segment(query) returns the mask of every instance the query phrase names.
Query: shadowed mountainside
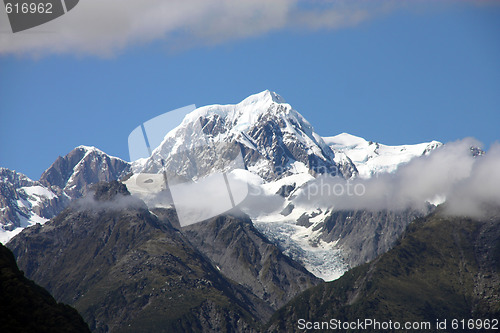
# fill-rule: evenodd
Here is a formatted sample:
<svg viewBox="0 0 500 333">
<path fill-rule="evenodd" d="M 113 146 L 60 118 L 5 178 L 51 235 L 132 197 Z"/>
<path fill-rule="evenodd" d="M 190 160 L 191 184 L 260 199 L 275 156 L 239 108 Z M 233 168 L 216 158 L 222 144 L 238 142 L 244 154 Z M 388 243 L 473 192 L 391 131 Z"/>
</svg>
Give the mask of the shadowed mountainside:
<svg viewBox="0 0 500 333">
<path fill-rule="evenodd" d="M 194 224 L 183 228 L 182 231 L 190 241 L 194 245 L 217 265 L 223 274 L 247 288 L 254 294 L 268 303 L 272 308 L 276 310 L 302 291 L 317 284 L 321 281 L 296 262 L 284 254 L 254 227 L 250 219 L 245 217 L 220 216 L 201 223 Z"/>
<path fill-rule="evenodd" d="M 484 220 L 474 220 L 458 217 L 446 217 L 437 212 L 410 224 L 404 235 L 393 249 L 369 263 L 353 269 L 344 274 L 340 279 L 314 287 L 301 294 L 273 315 L 269 325 L 269 332 L 299 332 L 297 323 L 300 318 L 309 321 L 328 321 L 333 318 L 343 321 L 350 321 L 358 319 L 375 318 L 379 321 L 397 321 L 401 322 L 428 321 L 434 324 L 437 319 L 450 321 L 455 318 L 461 319 L 475 318 L 500 318 L 500 216 L 498 212 Z"/>
<path fill-rule="evenodd" d="M 271 311 L 264 303 L 256 298 L 251 299 L 235 284 L 229 281 L 214 268 L 201 253 L 191 246 L 179 231 L 150 213 L 142 202 L 131 197 L 122 183 L 101 183 L 94 187 L 95 195 L 75 202 L 47 224 L 26 229 L 9 243 L 20 265 L 28 276 L 47 288 L 59 300 L 71 304 L 80 312 L 94 332 L 131 332 L 214 331 L 255 332 L 259 326 L 257 318 L 269 318 Z"/>
<path fill-rule="evenodd" d="M 51 295 L 44 289 L 25 277 L 22 271 L 19 271 L 12 252 L 4 246 L 0 244 L 0 311 L 1 315 L 0 326 L 0 332 L 51 332 L 90 332 L 88 327 L 76 310 L 65 304 L 57 303 Z"/>
</svg>

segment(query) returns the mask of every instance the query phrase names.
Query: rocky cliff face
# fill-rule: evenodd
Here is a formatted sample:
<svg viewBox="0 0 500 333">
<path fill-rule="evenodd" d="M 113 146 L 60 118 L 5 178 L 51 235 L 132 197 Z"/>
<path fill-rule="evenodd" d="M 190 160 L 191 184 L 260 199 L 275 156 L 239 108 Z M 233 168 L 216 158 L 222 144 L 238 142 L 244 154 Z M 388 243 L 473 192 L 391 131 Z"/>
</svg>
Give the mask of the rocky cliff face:
<svg viewBox="0 0 500 333">
<path fill-rule="evenodd" d="M 0 242 L 5 243 L 22 229 L 37 223 L 44 223 L 67 207 L 71 200 L 79 198 L 87 193 L 89 186 L 98 182 L 116 180 L 126 175 L 130 169 L 129 163 L 117 158 L 108 155 L 93 147 L 79 146 L 63 157 L 58 157 L 54 163 L 42 174 L 39 181 L 35 181 L 20 173 L 4 168 L 0 168 Z"/>
<path fill-rule="evenodd" d="M 23 200 L 27 201 L 27 195 L 23 192 L 19 194 L 18 190 L 25 186 L 30 186 L 34 184 L 34 182 L 25 176 L 4 168 L 0 168 L 0 173 L 2 180 L 0 187 L 0 207 L 2 207 L 0 213 L 0 223 L 4 230 L 12 230 L 17 227 L 21 226 L 20 217 L 27 217 L 29 210 L 25 207 L 19 206 L 17 200 Z"/>
<path fill-rule="evenodd" d="M 24 228 L 32 223 L 43 222 L 52 217 L 61 210 L 70 201 L 64 196 L 59 196 L 53 191 L 47 188 L 40 182 L 31 180 L 26 176 L 20 173 L 4 168 L 0 168 L 0 226 L 3 231 L 13 231 L 17 228 Z M 0 235 L 0 241 L 5 241 L 3 235 Z"/>
<path fill-rule="evenodd" d="M 76 199 L 86 194 L 90 185 L 103 181 L 108 181 L 117 180 L 124 176 L 128 173 L 130 168 L 129 163 L 118 158 L 110 156 L 96 148 L 84 146 L 79 146 L 63 157 L 59 156 L 56 160 L 40 177 L 40 183 L 59 192 L 63 192 L 72 199 Z"/>
<path fill-rule="evenodd" d="M 2 245 L 0 245 L 0 311 L 2 318 L 0 321 L 0 331 L 5 332 L 90 332 L 88 327 L 76 310 L 64 304 L 57 303 L 51 295 L 47 291 L 26 278 L 21 270 L 20 272 L 11 251 Z"/>
<path fill-rule="evenodd" d="M 273 244 L 259 232 L 255 228 L 248 218 L 240 215 L 240 217 L 230 216 L 221 216 L 205 222 L 184 227 L 182 231 L 193 245 L 194 245 L 209 258 L 224 275 L 243 286 L 268 304 L 275 310 L 282 306 L 297 294 L 322 281 L 315 277 L 304 268 L 286 256 Z"/>
<path fill-rule="evenodd" d="M 355 267 L 372 260 L 389 250 L 411 222 L 417 218 L 425 216 L 433 209 L 429 206 L 428 211 L 424 212 L 408 209 L 401 211 L 369 211 L 365 210 L 357 211 L 334 211 L 327 217 L 323 223 L 313 227 L 313 231 L 319 231 L 322 236 L 319 238 L 329 243 L 335 241 L 336 247 L 343 250 L 345 260 L 349 267 Z"/>
</svg>

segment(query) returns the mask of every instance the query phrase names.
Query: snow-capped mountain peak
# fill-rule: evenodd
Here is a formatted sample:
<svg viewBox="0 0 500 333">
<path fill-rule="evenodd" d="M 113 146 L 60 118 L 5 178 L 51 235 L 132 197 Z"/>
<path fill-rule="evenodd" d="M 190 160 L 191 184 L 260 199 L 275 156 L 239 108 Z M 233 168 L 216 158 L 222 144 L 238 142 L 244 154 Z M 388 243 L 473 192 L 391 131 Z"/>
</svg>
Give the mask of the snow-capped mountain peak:
<svg viewBox="0 0 500 333">
<path fill-rule="evenodd" d="M 275 92 L 266 89 L 266 90 L 263 91 L 259 93 L 252 95 L 251 95 L 243 100 L 243 101 L 238 104 L 240 104 L 244 105 L 245 104 L 266 103 L 276 103 L 281 104 L 286 103 L 285 99 L 281 96 Z"/>
<path fill-rule="evenodd" d="M 78 198 L 85 194 L 89 186 L 100 181 L 107 181 L 119 179 L 129 172 L 130 164 L 116 157 L 113 157 L 94 147 L 84 146 L 79 146 L 63 157 L 58 157 L 54 163 L 42 174 L 39 181 L 35 181 L 20 173 L 0 167 L 0 243 L 5 243 L 24 228 L 37 223 L 42 224 L 57 214 L 69 204 L 70 200 Z"/>
<path fill-rule="evenodd" d="M 237 104 L 219 105 L 221 104 L 210 105 L 201 107 L 186 115 L 180 126 L 172 131 L 173 132 L 201 119 L 212 119 L 218 117 L 224 119 L 225 130 L 236 132 L 241 132 L 247 130 L 251 125 L 256 124 L 263 115 L 267 113 L 275 113 L 284 116 L 292 113 L 296 118 L 299 114 L 278 94 L 268 90 L 249 96 Z M 305 122 L 305 119 L 299 115 L 302 121 Z M 277 107 L 277 104 L 282 105 L 282 107 Z"/>
<path fill-rule="evenodd" d="M 329 137 L 325 137 L 323 138 L 328 145 L 333 148 L 339 150 L 351 148 L 354 148 L 358 146 L 366 145 L 368 142 L 363 138 L 353 135 L 344 132 L 335 136 Z"/>
<path fill-rule="evenodd" d="M 85 153 L 84 157 L 90 155 L 90 154 L 94 154 L 94 155 L 119 161 L 124 163 L 128 163 L 128 162 L 119 157 L 113 156 L 105 152 L 94 146 L 92 146 L 80 145 L 73 149 L 75 150 L 79 150 L 85 152 Z"/>
<path fill-rule="evenodd" d="M 21 231 L 24 228 L 37 223 L 43 223 L 47 221 L 49 217 L 53 216 L 52 208 L 58 204 L 58 199 L 56 194 L 49 188 L 47 188 L 37 181 L 33 181 L 25 175 L 5 168 L 0 168 L 0 243 L 4 243 Z"/>
<path fill-rule="evenodd" d="M 54 163 L 41 175 L 40 182 L 48 187 L 56 187 L 61 191 L 71 198 L 78 198 L 87 192 L 87 185 L 103 181 L 118 179 L 129 171 L 130 164 L 119 158 L 111 156 L 96 148 L 91 146 L 79 146 L 63 157 L 58 157 Z"/>
<path fill-rule="evenodd" d="M 441 146 L 442 142 L 434 141 L 411 145 L 404 145 L 390 146 L 371 141 L 346 133 L 342 133 L 331 137 L 325 137 L 324 140 L 337 155 L 344 155 L 350 159 L 356 167 L 361 178 L 368 178 L 381 173 L 393 172 L 400 166 L 408 162 L 413 158 L 424 155 Z"/>
<path fill-rule="evenodd" d="M 269 182 L 297 172 L 297 163 L 304 166 L 312 173 L 328 173 L 341 175 L 334 161 L 334 153 L 314 130 L 308 121 L 288 104 L 276 93 L 266 90 L 248 97 L 239 103 L 228 105 L 213 105 L 201 107 L 186 115 L 180 125 L 165 135 L 163 142 L 153 152 L 152 156 L 146 161 L 137 161 L 133 166 L 134 172 L 158 172 L 164 163 L 171 170 L 181 174 L 183 178 L 191 179 L 196 176 L 202 176 L 218 168 L 227 161 L 211 158 L 206 150 L 199 149 L 205 142 L 216 143 L 211 149 L 215 156 L 224 156 L 223 152 L 217 149 L 227 149 L 227 144 L 239 146 L 243 158 L 244 167 Z M 179 157 L 179 154 L 186 154 L 182 159 L 188 164 L 178 165 L 172 162 L 172 155 Z"/>
<path fill-rule="evenodd" d="M 108 155 L 102 151 L 94 146 L 78 145 L 80 146 L 75 147 L 74 149 L 82 150 L 85 151 L 86 154 L 94 153 L 99 154 L 103 154 Z"/>
</svg>

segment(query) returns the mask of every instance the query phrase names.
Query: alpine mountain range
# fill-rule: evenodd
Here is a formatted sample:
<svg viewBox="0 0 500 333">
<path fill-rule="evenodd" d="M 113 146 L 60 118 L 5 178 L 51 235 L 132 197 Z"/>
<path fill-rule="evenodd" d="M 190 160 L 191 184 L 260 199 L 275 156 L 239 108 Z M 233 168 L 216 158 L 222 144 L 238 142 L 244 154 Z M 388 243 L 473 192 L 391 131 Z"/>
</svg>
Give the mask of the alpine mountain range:
<svg viewBox="0 0 500 333">
<path fill-rule="evenodd" d="M 348 268 L 370 260 L 388 249 L 410 221 L 420 214 L 412 211 L 398 213 L 386 212 L 353 212 L 344 218 L 354 218 L 356 223 L 364 226 L 367 219 L 378 219 L 383 227 L 376 223 L 373 227 L 351 236 L 342 230 L 336 230 L 337 235 L 343 234 L 342 239 L 334 238 L 327 226 L 330 220 L 337 219 L 334 207 L 295 207 L 294 200 L 302 189 L 319 173 L 329 173 L 347 179 L 374 177 L 381 173 L 389 173 L 416 157 L 428 154 L 443 144 L 436 141 L 414 145 L 388 146 L 370 141 L 345 133 L 330 137 L 321 137 L 306 119 L 275 93 L 267 90 L 249 97 L 235 105 L 212 105 L 199 108 L 189 114 L 183 123 L 166 135 L 165 140 L 153 152 L 151 158 L 128 162 L 109 155 L 94 147 L 79 146 L 63 157 L 59 157 L 41 176 L 38 181 L 34 181 L 22 174 L 4 168 L 0 169 L 3 183 L 1 197 L 2 209 L 0 213 L 1 241 L 5 243 L 24 228 L 37 223 L 41 224 L 57 215 L 72 201 L 86 195 L 90 185 L 103 181 L 130 179 L 132 174 L 144 172 L 159 172 L 161 166 L 160 161 L 166 161 L 168 167 L 174 144 L 176 151 L 189 151 L 194 140 L 189 132 L 190 124 L 200 120 L 205 135 L 210 135 L 215 142 L 237 143 L 241 149 L 245 170 L 240 170 L 240 176 L 254 186 L 258 186 L 263 194 L 274 195 L 273 202 L 275 206 L 259 212 L 259 202 L 252 204 L 251 209 L 246 210 L 244 202 L 241 209 L 250 216 L 255 226 L 270 239 L 281 246 L 286 254 L 299 261 L 315 275 L 328 280 L 338 277 Z M 184 172 L 190 177 L 207 175 L 223 167 L 224 150 L 207 156 L 198 156 L 195 171 L 176 165 L 169 168 L 177 173 Z M 134 181 L 125 181 L 133 195 Z M 215 149 L 227 149 L 228 146 L 218 144 Z M 391 219 L 390 225 L 385 223 L 384 219 Z M 353 254 L 349 247 L 358 248 Z M 379 239 L 376 245 L 372 243 L 373 239 Z M 392 239 L 387 239 L 384 235 L 390 234 Z M 216 162 L 213 156 L 220 156 Z"/>
<path fill-rule="evenodd" d="M 440 206 L 447 198 L 429 198 L 416 208 L 410 205 L 399 209 L 339 209 L 334 202 L 303 200 L 314 182 L 322 177 L 344 182 L 375 179 L 393 174 L 411 161 L 431 155 L 446 145 L 436 141 L 411 145 L 389 146 L 344 133 L 329 137 L 321 137 L 305 118 L 276 93 L 266 90 L 233 105 L 211 105 L 198 108 L 187 115 L 179 126 L 168 133 L 148 158 L 129 162 L 109 155 L 95 147 L 79 146 L 57 160 L 35 181 L 19 172 L 0 167 L 0 241 L 11 249 L 25 274 L 50 292 L 56 300 L 74 306 L 94 332 L 157 330 L 159 326 L 182 331 L 209 331 L 221 329 L 240 332 L 291 331 L 298 329 L 282 317 L 306 318 L 301 307 L 305 303 L 314 312 L 308 315 L 330 315 L 362 313 L 369 302 L 378 302 L 373 293 L 387 287 L 377 285 L 394 261 L 414 250 L 415 242 L 425 243 L 427 235 L 442 222 Z M 244 167 L 231 171 L 248 185 L 252 194 L 233 210 L 194 225 L 181 226 L 171 205 L 153 200 L 136 186 L 137 175 L 144 173 L 161 173 L 165 166 L 185 179 L 201 178 L 223 170 L 234 154 L 234 146 L 241 152 Z M 467 257 L 467 263 L 476 274 L 463 277 L 470 285 L 462 288 L 469 298 L 459 310 L 451 309 L 452 314 L 470 311 L 487 315 L 498 311 L 498 259 L 490 256 L 498 250 L 498 219 L 496 213 L 488 220 L 473 226 L 461 218 L 453 237 L 461 239 L 451 245 L 474 254 L 476 261 Z M 194 122 L 201 124 L 203 134 L 216 144 L 211 152 L 193 147 L 200 133 L 192 130 Z M 414 318 L 431 318 L 442 304 L 422 301 L 423 317 L 415 310 Z M 189 158 L 181 164 L 174 156 L 180 152 L 189 152 Z M 484 155 L 480 149 L 471 146 L 472 156 Z M 407 267 L 419 266 L 416 262 L 405 257 Z M 348 308 L 362 298 L 358 311 Z M 451 273 L 454 263 L 451 258 L 446 267 Z M 472 235 L 462 239 L 460 235 L 469 231 Z M 347 295 L 341 295 L 338 288 L 345 288 Z"/>
</svg>

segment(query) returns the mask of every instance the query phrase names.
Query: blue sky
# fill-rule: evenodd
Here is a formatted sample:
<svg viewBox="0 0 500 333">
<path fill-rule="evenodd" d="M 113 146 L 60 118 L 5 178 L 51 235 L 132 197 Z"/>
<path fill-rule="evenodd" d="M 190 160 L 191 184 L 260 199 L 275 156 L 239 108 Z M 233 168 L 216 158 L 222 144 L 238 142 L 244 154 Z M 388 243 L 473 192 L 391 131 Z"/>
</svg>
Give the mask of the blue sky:
<svg viewBox="0 0 500 333">
<path fill-rule="evenodd" d="M 236 103 L 251 94 L 270 89 L 280 94 L 313 125 L 319 134 L 329 136 L 345 132 L 386 144 L 407 144 L 435 140 L 447 142 L 470 136 L 477 138 L 487 146 L 499 139 L 500 107 L 500 7 L 497 2 L 474 3 L 461 1 L 390 8 L 382 5 L 382 10 L 370 8 L 358 13 L 351 9 L 339 12 L 348 18 L 333 22 L 338 16 L 321 13 L 335 14 L 322 5 L 314 9 L 315 19 L 305 24 L 308 15 L 286 17 L 287 23 L 277 24 L 270 18 L 251 17 L 257 24 L 240 26 L 234 34 L 224 25 L 221 29 L 191 30 L 191 35 L 181 32 L 185 28 L 157 26 L 163 34 L 141 38 L 139 33 L 129 33 L 118 45 L 101 43 L 90 37 L 71 39 L 71 43 L 49 33 L 41 34 L 50 41 L 42 45 L 17 40 L 18 36 L 5 30 L 0 35 L 0 165 L 26 174 L 35 180 L 59 156 L 82 144 L 95 146 L 108 153 L 128 160 L 127 136 L 142 122 L 170 110 L 194 103 L 198 105 Z M 57 24 L 71 24 L 70 14 L 66 14 Z M 152 23 L 146 30 L 155 31 Z M 216 15 L 211 12 L 198 15 Z"/>
</svg>

